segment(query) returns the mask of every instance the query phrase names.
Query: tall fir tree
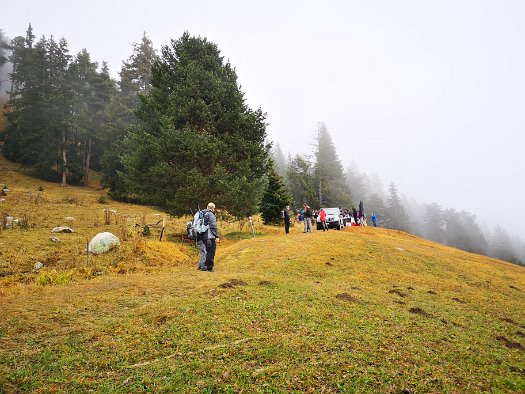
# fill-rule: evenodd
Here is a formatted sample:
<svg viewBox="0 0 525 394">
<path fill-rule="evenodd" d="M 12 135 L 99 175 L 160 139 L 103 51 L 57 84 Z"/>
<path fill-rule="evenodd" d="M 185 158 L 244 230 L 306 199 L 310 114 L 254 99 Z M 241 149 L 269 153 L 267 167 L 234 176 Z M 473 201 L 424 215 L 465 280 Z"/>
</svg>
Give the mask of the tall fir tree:
<svg viewBox="0 0 525 394">
<path fill-rule="evenodd" d="M 319 206 L 328 207 L 350 207 L 352 204 L 352 200 L 342 165 L 339 159 L 334 145 L 326 127 L 323 123 L 320 123 L 316 140 L 314 174 L 314 188 L 317 194 L 317 202 Z"/>
<path fill-rule="evenodd" d="M 272 146 L 271 150 L 270 151 L 271 157 L 274 163 L 274 167 L 276 171 L 280 176 L 284 178 L 286 176 L 287 166 L 286 160 L 282 150 L 279 143 L 275 142 Z"/>
<path fill-rule="evenodd" d="M 435 242 L 442 243 L 445 241 L 446 231 L 447 225 L 442 207 L 438 204 L 434 202 L 425 206 L 425 215 L 424 219 L 425 235 L 427 238 Z"/>
<path fill-rule="evenodd" d="M 290 191 L 292 198 L 292 204 L 297 208 L 301 207 L 303 203 L 307 203 L 309 205 L 313 205 L 318 200 L 314 188 L 314 184 L 313 169 L 311 163 L 300 155 L 296 155 L 293 159 L 291 157 L 288 161 L 285 183 Z"/>
<path fill-rule="evenodd" d="M 4 87 L 7 79 L 7 75 L 5 71 L 4 67 L 8 60 L 7 56 L 9 49 L 9 44 L 4 34 L 2 29 L 0 29 L 0 100 L 4 94 Z"/>
<path fill-rule="evenodd" d="M 260 110 L 253 111 L 246 105 L 244 96 L 237 83 L 237 75 L 230 63 L 224 61 L 216 44 L 209 42 L 206 38 L 192 37 L 186 31 L 181 38 L 162 48 L 162 56 L 154 64 L 152 70 L 151 90 L 141 97 L 137 113 L 142 123 L 132 129 L 125 139 L 122 161 L 125 169 L 124 178 L 127 190 L 132 196 L 140 201 L 161 206 L 170 213 L 176 215 L 186 214 L 191 207 L 212 201 L 237 217 L 245 217 L 256 212 L 264 189 L 269 147 L 265 144 L 266 132 L 265 114 Z"/>
<path fill-rule="evenodd" d="M 391 182 L 389 189 L 389 193 L 388 195 L 384 212 L 384 226 L 388 228 L 395 229 L 407 232 L 410 232 L 410 225 L 409 218 L 398 194 L 395 185 Z"/>
<path fill-rule="evenodd" d="M 268 181 L 266 189 L 262 197 L 260 211 L 264 224 L 277 224 L 282 221 L 281 214 L 282 209 L 291 204 L 291 197 L 286 187 L 283 179 L 277 172 L 272 164 L 269 166 L 268 177 Z"/>
<path fill-rule="evenodd" d="M 13 40 L 10 60 L 12 64 L 10 100 L 9 99 L 8 125 L 3 136 L 6 157 L 13 161 L 32 166 L 36 176 L 56 181 L 59 173 L 60 133 L 67 124 L 70 116 L 66 83 L 66 71 L 69 58 L 67 44 L 64 39 L 57 43 L 52 37 L 48 39 L 42 37 L 37 43 L 30 24 L 25 38 L 18 37 Z"/>
<path fill-rule="evenodd" d="M 492 238 L 490 245 L 489 254 L 490 256 L 513 263 L 517 263 L 518 261 L 508 233 L 498 224 L 495 229 Z"/>
<path fill-rule="evenodd" d="M 384 223 L 384 219 L 385 219 L 384 215 L 385 205 L 382 197 L 377 193 L 373 193 L 366 199 L 365 204 L 367 216 L 370 217 L 375 213 L 377 220 L 377 224 L 381 227 Z"/>
<path fill-rule="evenodd" d="M 126 196 L 126 191 L 123 177 L 124 167 L 121 161 L 121 156 L 124 152 L 123 141 L 130 127 L 138 124 L 138 119 L 135 114 L 139 101 L 139 95 L 147 94 L 151 88 L 152 66 L 154 62 L 158 57 L 152 42 L 144 33 L 141 42 L 132 44 L 133 50 L 132 54 L 123 64 L 119 73 L 120 79 L 118 92 L 112 96 L 109 104 L 106 108 L 106 117 L 108 121 L 106 125 L 106 132 L 107 140 L 104 153 L 101 159 L 102 169 L 101 183 L 104 187 L 108 187 L 112 196 L 117 199 Z"/>
</svg>

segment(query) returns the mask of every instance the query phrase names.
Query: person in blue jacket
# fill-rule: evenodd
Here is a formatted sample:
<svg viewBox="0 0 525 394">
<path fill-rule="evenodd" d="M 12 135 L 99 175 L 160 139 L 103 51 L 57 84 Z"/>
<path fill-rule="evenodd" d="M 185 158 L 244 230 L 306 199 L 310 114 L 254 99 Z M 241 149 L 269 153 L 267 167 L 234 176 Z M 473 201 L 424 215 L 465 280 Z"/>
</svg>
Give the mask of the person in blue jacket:
<svg viewBox="0 0 525 394">
<path fill-rule="evenodd" d="M 374 212 L 371 217 L 374 227 L 377 227 L 377 218 Z"/>
</svg>

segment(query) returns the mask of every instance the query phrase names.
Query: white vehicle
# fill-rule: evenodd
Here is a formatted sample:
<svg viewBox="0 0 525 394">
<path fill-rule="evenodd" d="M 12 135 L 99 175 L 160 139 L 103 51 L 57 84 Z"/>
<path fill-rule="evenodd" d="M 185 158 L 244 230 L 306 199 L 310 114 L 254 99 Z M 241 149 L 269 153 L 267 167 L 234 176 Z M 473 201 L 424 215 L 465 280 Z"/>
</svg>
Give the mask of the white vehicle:
<svg viewBox="0 0 525 394">
<path fill-rule="evenodd" d="M 344 227 L 344 220 L 340 212 L 340 208 L 323 208 L 326 213 L 326 223 L 328 228 L 334 228 L 339 230 Z M 322 230 L 321 219 L 318 213 L 316 220 L 317 230 Z"/>
</svg>

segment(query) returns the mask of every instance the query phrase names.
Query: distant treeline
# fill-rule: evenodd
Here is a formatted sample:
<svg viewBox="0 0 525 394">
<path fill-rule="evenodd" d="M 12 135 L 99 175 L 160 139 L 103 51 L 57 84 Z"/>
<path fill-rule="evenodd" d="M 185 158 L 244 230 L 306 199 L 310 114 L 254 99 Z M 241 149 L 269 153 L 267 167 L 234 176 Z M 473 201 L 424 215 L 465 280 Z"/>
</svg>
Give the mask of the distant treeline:
<svg viewBox="0 0 525 394">
<path fill-rule="evenodd" d="M 344 179 L 354 201 L 364 201 L 365 212 L 369 218 L 374 212 L 378 219 L 378 224 L 383 227 L 409 232 L 436 242 L 470 252 L 481 254 L 520 264 L 525 263 L 525 241 L 518 238 L 511 238 L 505 229 L 498 224 L 492 231 L 480 228 L 475 215 L 465 211 L 458 211 L 452 208 L 443 208 L 438 203 L 424 204 L 399 196 L 396 186 L 391 183 L 386 194 L 379 176 L 359 172 L 357 164 L 348 166 L 343 176 L 341 172 L 327 172 L 320 178 L 329 181 L 334 178 Z M 315 191 L 319 178 L 316 174 L 319 163 L 317 159 L 313 161 L 307 155 L 297 155 L 286 159 L 278 143 L 275 143 L 271 152 L 276 164 L 277 171 L 283 178 L 295 201 L 314 201 L 317 205 L 341 207 L 332 200 L 328 204 L 319 202 L 319 194 Z M 331 152 L 327 160 L 331 157 L 335 157 L 335 152 Z M 343 204 L 343 208 L 351 208 Z"/>
</svg>

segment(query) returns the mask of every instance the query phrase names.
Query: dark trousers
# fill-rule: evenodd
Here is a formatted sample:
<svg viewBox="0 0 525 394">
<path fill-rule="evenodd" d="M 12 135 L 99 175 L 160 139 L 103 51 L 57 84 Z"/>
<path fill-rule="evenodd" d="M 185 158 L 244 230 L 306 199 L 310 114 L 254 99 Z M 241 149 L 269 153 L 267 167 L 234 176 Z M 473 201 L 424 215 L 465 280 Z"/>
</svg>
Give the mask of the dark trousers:
<svg viewBox="0 0 525 394">
<path fill-rule="evenodd" d="M 206 269 L 211 270 L 214 266 L 214 260 L 216 249 L 216 240 L 217 239 L 213 238 L 212 239 L 208 239 L 205 241 L 206 245 L 206 261 L 205 266 L 206 264 Z"/>
<path fill-rule="evenodd" d="M 285 225 L 285 233 L 288 234 L 289 232 L 290 224 L 290 220 L 286 220 L 284 221 Z"/>
</svg>

